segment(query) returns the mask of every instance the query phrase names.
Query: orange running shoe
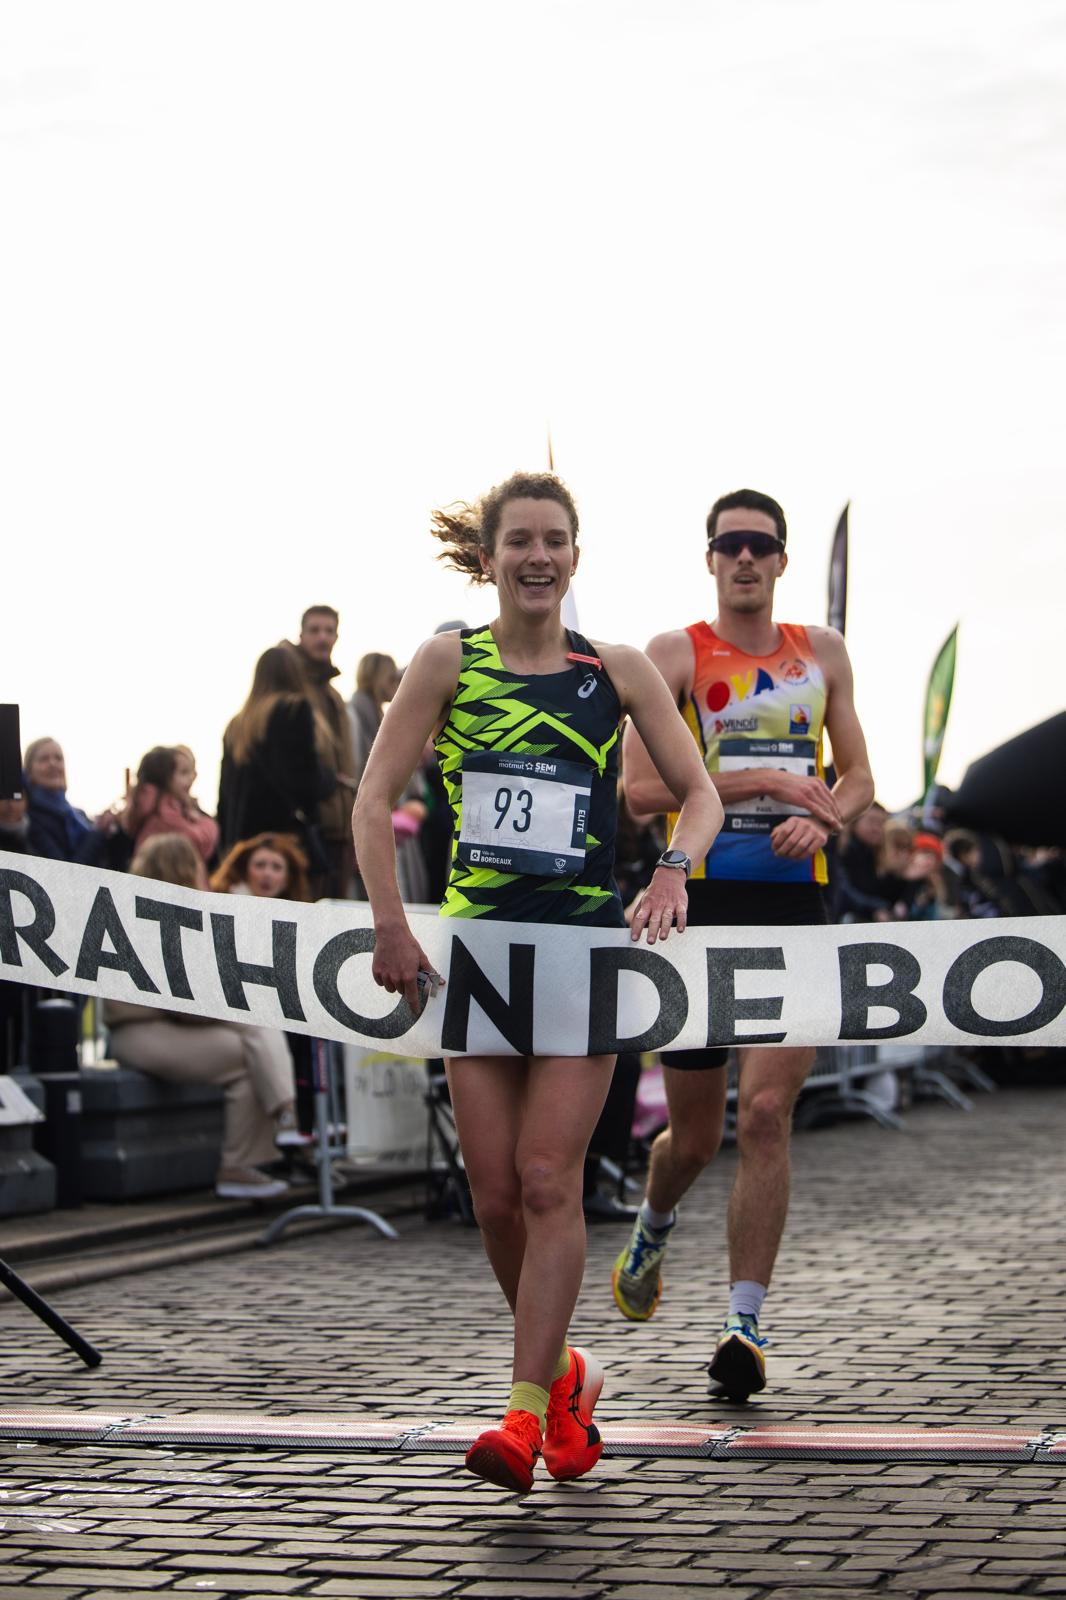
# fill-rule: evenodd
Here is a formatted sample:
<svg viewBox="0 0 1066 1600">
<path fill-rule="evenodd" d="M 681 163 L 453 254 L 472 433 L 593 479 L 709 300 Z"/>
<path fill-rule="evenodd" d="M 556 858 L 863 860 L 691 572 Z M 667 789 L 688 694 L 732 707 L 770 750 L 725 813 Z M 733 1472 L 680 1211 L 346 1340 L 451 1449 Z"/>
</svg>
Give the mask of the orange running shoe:
<svg viewBox="0 0 1066 1600">
<path fill-rule="evenodd" d="M 465 1458 L 467 1468 L 480 1477 L 503 1488 L 522 1494 L 527 1493 L 532 1488 L 534 1467 L 541 1453 L 542 1435 L 538 1419 L 532 1414 L 521 1409 L 507 1412 L 499 1427 L 482 1433 L 475 1441 Z"/>
<path fill-rule="evenodd" d="M 543 1451 L 544 1460 L 550 1474 L 557 1480 L 574 1479 L 586 1474 L 599 1460 L 603 1447 L 601 1436 L 591 1417 L 602 1389 L 605 1374 L 599 1362 L 586 1352 L 571 1346 L 569 1371 L 551 1384 Z"/>
</svg>

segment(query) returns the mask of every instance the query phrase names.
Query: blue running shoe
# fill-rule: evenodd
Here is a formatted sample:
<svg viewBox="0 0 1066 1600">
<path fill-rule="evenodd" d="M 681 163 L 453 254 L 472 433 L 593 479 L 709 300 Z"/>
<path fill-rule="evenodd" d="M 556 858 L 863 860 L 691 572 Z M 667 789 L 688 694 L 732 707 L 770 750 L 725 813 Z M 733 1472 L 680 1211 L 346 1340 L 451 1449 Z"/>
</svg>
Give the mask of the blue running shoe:
<svg viewBox="0 0 1066 1600">
<path fill-rule="evenodd" d="M 628 1242 L 615 1263 L 612 1274 L 612 1286 L 615 1302 L 626 1319 L 642 1321 L 650 1319 L 657 1307 L 662 1293 L 661 1263 L 674 1222 L 661 1229 L 651 1229 L 638 1214 Z"/>
</svg>

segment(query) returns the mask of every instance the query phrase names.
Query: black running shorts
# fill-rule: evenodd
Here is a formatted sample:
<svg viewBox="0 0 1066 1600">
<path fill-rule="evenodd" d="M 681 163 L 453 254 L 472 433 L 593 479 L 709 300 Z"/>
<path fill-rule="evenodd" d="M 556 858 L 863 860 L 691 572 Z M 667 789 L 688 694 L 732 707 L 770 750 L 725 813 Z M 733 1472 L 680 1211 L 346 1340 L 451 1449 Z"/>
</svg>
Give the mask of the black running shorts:
<svg viewBox="0 0 1066 1600">
<path fill-rule="evenodd" d="M 815 883 L 783 884 L 754 881 L 696 879 L 688 882 L 688 925 L 693 926 L 766 926 L 825 925 L 829 921 L 824 887 Z M 716 1047 L 693 1050 L 667 1051 L 660 1056 L 664 1066 L 682 1070 L 703 1070 L 725 1067 L 729 1057 L 729 1048 Z"/>
</svg>

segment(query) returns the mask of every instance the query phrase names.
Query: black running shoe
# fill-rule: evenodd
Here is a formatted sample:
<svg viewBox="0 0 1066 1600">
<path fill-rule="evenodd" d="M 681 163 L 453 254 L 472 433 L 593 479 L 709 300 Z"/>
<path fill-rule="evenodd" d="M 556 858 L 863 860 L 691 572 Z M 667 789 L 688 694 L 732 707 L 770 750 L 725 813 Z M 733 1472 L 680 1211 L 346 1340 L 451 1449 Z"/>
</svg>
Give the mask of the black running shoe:
<svg viewBox="0 0 1066 1600">
<path fill-rule="evenodd" d="M 726 1320 L 709 1368 L 712 1396 L 742 1401 L 765 1388 L 766 1383 L 764 1349 L 768 1341 L 759 1335 L 757 1318 L 743 1314 L 730 1314 Z"/>
</svg>

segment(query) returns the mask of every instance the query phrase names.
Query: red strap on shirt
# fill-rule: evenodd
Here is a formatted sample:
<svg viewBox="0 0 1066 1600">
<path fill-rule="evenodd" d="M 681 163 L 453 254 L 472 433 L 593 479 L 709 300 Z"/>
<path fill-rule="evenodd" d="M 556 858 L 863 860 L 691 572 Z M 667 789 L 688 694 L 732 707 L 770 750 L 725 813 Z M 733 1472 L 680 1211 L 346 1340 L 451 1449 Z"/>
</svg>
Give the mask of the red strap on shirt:
<svg viewBox="0 0 1066 1600">
<path fill-rule="evenodd" d="M 602 662 L 600 658 L 575 652 L 568 652 L 566 656 L 566 660 L 576 663 L 592 666 L 598 670 L 602 670 Z"/>
</svg>

